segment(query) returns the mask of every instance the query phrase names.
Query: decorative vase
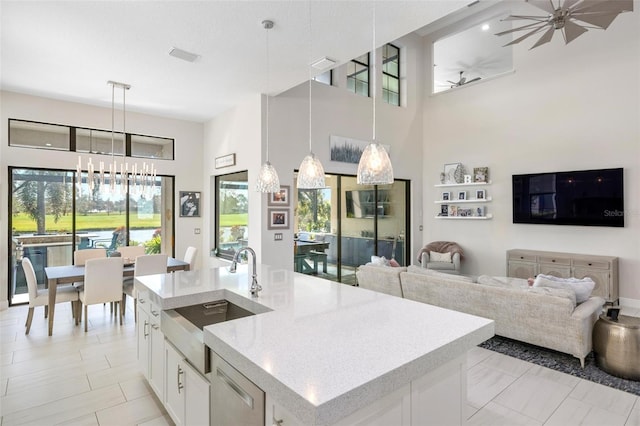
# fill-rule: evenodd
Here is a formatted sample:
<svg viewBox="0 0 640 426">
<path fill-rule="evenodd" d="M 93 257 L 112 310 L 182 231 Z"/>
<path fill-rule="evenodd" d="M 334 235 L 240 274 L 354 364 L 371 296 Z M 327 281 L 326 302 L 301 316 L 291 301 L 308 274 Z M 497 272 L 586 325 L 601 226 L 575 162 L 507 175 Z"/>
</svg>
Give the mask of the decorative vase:
<svg viewBox="0 0 640 426">
<path fill-rule="evenodd" d="M 445 174 L 446 173 L 442 172 L 440 174 L 440 180 L 441 184 L 444 184 L 445 182 Z"/>
<path fill-rule="evenodd" d="M 458 164 L 458 165 L 455 170 L 454 177 L 456 183 L 464 183 L 464 175 L 465 173 L 464 168 L 462 164 Z"/>
</svg>

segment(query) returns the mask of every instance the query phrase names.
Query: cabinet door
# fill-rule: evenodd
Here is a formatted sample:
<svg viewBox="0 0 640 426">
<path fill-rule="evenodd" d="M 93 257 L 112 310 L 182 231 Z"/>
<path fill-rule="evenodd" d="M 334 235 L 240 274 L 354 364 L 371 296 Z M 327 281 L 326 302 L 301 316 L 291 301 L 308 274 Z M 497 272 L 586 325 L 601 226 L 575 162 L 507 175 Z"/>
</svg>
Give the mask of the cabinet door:
<svg viewBox="0 0 640 426">
<path fill-rule="evenodd" d="M 185 424 L 184 420 L 185 406 L 184 391 L 185 377 L 184 379 L 183 359 L 181 355 L 172 345 L 165 341 L 165 363 L 166 367 L 165 374 L 166 391 L 165 398 L 165 407 L 170 416 L 177 426 L 181 426 Z"/>
<path fill-rule="evenodd" d="M 151 387 L 162 402 L 164 399 L 164 378 L 165 364 L 164 335 L 160 329 L 160 322 L 159 318 L 153 318 L 150 324 L 150 334 L 149 375 L 148 380 Z"/>
<path fill-rule="evenodd" d="M 546 275 L 551 275 L 560 278 L 569 278 L 571 275 L 571 267 L 566 265 L 553 264 L 549 263 L 540 263 L 538 273 Z"/>
<path fill-rule="evenodd" d="M 139 368 L 147 380 L 149 379 L 149 315 L 143 310 L 138 309 L 137 334 L 137 356 Z"/>
<path fill-rule="evenodd" d="M 535 263 L 515 261 L 511 260 L 508 263 L 508 276 L 513 277 L 526 279 L 530 277 L 535 277 L 537 274 L 537 266 Z"/>
<path fill-rule="evenodd" d="M 204 378 L 192 367 L 188 364 L 184 362 L 183 366 L 184 370 L 185 389 L 185 424 L 192 426 L 205 425 L 209 425 L 210 401 L 210 383 Z"/>
<path fill-rule="evenodd" d="M 587 277 L 591 278 L 595 282 L 595 286 L 592 295 L 601 297 L 608 301 L 612 299 L 611 291 L 610 276 L 609 270 L 593 269 L 586 267 L 574 267 L 574 277 L 581 279 Z"/>
</svg>

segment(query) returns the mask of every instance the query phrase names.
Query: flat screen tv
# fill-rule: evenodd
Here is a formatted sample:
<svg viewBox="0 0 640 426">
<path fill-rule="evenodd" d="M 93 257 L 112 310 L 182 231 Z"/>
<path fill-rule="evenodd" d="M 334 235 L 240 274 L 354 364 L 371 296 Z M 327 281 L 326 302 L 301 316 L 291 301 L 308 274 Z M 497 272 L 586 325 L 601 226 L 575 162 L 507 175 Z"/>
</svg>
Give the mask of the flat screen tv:
<svg viewBox="0 0 640 426">
<path fill-rule="evenodd" d="M 624 227 L 623 168 L 544 173 L 512 175 L 513 200 L 513 223 L 571 225 Z"/>
</svg>

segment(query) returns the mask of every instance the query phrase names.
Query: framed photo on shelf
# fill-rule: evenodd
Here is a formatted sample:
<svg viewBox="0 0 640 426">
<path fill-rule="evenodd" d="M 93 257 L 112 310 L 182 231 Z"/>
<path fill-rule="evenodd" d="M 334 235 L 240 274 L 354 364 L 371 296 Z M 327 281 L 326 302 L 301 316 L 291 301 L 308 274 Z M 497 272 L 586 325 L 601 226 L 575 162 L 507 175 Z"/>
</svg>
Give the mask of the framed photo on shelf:
<svg viewBox="0 0 640 426">
<path fill-rule="evenodd" d="M 484 200 L 486 199 L 486 195 L 485 190 L 481 189 L 483 190 L 476 190 L 476 199 L 479 200 Z"/>
<path fill-rule="evenodd" d="M 481 217 L 482 217 L 486 216 L 486 211 L 484 206 L 480 206 L 475 208 L 475 212 L 474 216 Z"/>
<path fill-rule="evenodd" d="M 454 217 L 458 216 L 458 207 L 454 205 L 449 205 L 448 208 L 448 216 L 450 216 Z"/>
<path fill-rule="evenodd" d="M 442 199 L 443 201 L 447 201 L 451 200 L 451 192 L 443 192 L 442 195 Z"/>
<path fill-rule="evenodd" d="M 455 173 L 458 167 L 461 166 L 461 163 L 453 163 L 449 164 L 445 164 L 444 169 L 444 183 L 447 184 L 452 184 L 457 183 L 455 177 Z"/>
<path fill-rule="evenodd" d="M 458 194 L 458 200 L 466 200 L 466 191 L 459 191 Z"/>
<path fill-rule="evenodd" d="M 448 205 L 443 204 L 442 206 L 441 204 L 441 210 L 439 214 L 439 216 L 448 216 L 449 212 Z"/>
<path fill-rule="evenodd" d="M 457 214 L 461 217 L 468 217 L 473 216 L 473 209 L 469 208 L 458 208 Z"/>
<path fill-rule="evenodd" d="M 268 209 L 268 229 L 289 229 L 289 209 Z"/>
<path fill-rule="evenodd" d="M 268 194 L 268 206 L 280 206 L 285 207 L 290 205 L 290 187 L 286 185 L 282 185 L 284 186 L 280 186 L 280 190 L 276 192 Z"/>
<path fill-rule="evenodd" d="M 180 217 L 200 217 L 200 206 L 201 194 L 200 192 L 184 191 L 180 191 Z"/>
<path fill-rule="evenodd" d="M 478 167 L 473 169 L 474 171 L 473 175 L 474 177 L 474 182 L 484 182 L 484 183 L 488 182 L 489 178 L 489 176 L 488 167 Z"/>
</svg>

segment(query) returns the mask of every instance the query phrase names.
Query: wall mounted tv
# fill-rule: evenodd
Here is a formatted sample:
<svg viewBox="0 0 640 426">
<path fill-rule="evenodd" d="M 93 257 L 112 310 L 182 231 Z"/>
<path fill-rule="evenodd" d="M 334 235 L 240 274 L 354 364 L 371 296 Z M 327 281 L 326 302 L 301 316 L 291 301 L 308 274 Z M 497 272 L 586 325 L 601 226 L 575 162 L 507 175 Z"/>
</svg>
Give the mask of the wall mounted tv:
<svg viewBox="0 0 640 426">
<path fill-rule="evenodd" d="M 513 200 L 513 223 L 571 225 L 624 227 L 623 168 L 543 173 L 512 175 Z"/>
</svg>

